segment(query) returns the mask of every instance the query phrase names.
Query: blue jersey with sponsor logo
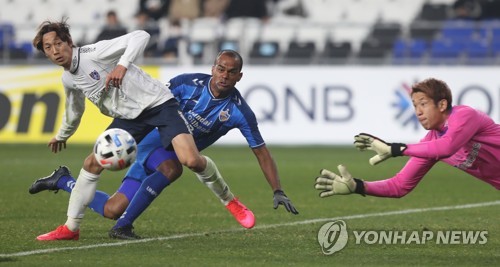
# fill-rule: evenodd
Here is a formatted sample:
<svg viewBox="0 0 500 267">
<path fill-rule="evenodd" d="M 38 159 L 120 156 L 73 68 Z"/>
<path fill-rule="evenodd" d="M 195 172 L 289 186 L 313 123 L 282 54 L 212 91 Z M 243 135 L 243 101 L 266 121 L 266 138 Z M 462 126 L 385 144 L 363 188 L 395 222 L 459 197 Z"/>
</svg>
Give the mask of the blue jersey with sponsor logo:
<svg viewBox="0 0 500 267">
<path fill-rule="evenodd" d="M 208 87 L 212 75 L 202 74 L 184 74 L 175 77 L 170 80 L 170 87 L 171 91 L 180 104 L 180 109 L 184 116 L 188 126 L 192 133 L 197 147 L 200 151 L 211 145 L 231 130 L 237 128 L 242 134 L 251 148 L 256 148 L 265 144 L 258 128 L 256 117 L 237 89 L 234 89 L 230 95 L 222 99 L 215 99 Z M 155 129 L 148 134 L 138 145 L 138 152 L 136 161 L 129 169 L 127 173 L 127 177 L 139 180 L 144 180 L 147 176 L 144 168 L 144 164 L 149 155 L 157 148 L 162 147 L 159 132 Z"/>
<path fill-rule="evenodd" d="M 170 88 L 175 98 L 179 101 L 181 110 L 194 137 L 197 146 L 200 151 L 211 145 L 230 130 L 235 128 L 239 129 L 251 148 L 262 146 L 264 142 L 259 131 L 255 115 L 236 88 L 230 95 L 222 99 L 215 99 L 209 88 L 209 83 L 212 75 L 202 74 L 184 74 L 175 77 L 170 80 Z"/>
</svg>

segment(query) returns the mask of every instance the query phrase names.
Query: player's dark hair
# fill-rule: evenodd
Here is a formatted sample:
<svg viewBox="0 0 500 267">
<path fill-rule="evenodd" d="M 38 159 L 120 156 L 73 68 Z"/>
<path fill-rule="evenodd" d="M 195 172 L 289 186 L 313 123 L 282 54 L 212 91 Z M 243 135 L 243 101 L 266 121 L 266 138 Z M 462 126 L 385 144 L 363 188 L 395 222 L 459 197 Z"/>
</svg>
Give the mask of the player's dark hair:
<svg viewBox="0 0 500 267">
<path fill-rule="evenodd" d="M 447 106 L 446 110 L 451 112 L 452 106 L 452 96 L 451 91 L 447 84 L 443 81 L 438 79 L 433 78 L 429 78 L 417 83 L 412 86 L 412 90 L 411 95 L 418 92 L 422 92 L 423 93 L 433 100 L 434 104 L 437 106 L 439 102 L 444 99 L 447 100 Z"/>
<path fill-rule="evenodd" d="M 41 23 L 39 27 L 38 26 L 38 31 L 36 35 L 33 40 L 33 45 L 36 49 L 45 54 L 43 47 L 43 38 L 44 34 L 51 32 L 55 32 L 58 37 L 64 42 L 66 42 L 72 46 L 74 46 L 71 35 L 69 31 L 70 27 L 67 23 L 67 18 L 63 18 L 60 22 L 53 22 L 48 20 Z"/>
<path fill-rule="evenodd" d="M 225 49 L 227 50 L 221 50 L 217 55 L 214 62 L 214 65 L 216 65 L 216 63 L 219 57 L 224 54 L 231 56 L 236 61 L 240 62 L 239 67 L 239 71 L 241 71 L 243 66 L 243 60 L 240 54 L 237 52 L 233 50 Z"/>
</svg>

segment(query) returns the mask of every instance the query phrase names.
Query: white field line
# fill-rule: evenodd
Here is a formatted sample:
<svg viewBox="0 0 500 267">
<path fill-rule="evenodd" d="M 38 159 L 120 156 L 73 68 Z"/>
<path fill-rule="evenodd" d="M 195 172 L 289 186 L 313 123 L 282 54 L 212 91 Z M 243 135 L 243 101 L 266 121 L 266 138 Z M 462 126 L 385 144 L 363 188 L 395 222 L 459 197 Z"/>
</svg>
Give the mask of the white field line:
<svg viewBox="0 0 500 267">
<path fill-rule="evenodd" d="M 321 218 L 294 222 L 264 225 L 258 225 L 252 229 L 265 229 L 289 226 L 308 224 L 338 220 L 339 219 L 347 220 L 352 219 L 361 219 L 373 217 L 379 217 L 395 215 L 399 215 L 437 211 L 442 211 L 464 209 L 477 208 L 498 205 L 500 205 L 500 201 L 491 201 L 493 202 L 488 202 L 460 205 L 436 207 L 429 208 L 411 209 L 396 211 L 363 214 L 325 218 Z M 48 249 L 44 249 L 20 252 L 8 254 L 0 254 L 0 257 L 17 257 L 51 253 L 62 251 L 90 249 L 104 247 L 109 247 L 158 241 L 181 239 L 193 237 L 198 237 L 213 234 L 234 232 L 247 231 L 247 229 L 241 228 L 234 228 L 230 229 L 211 232 L 190 233 L 173 235 L 169 236 L 152 238 L 147 238 L 136 240 L 131 240 L 118 242 L 97 244 L 92 245 L 69 247 L 63 247 Z"/>
</svg>

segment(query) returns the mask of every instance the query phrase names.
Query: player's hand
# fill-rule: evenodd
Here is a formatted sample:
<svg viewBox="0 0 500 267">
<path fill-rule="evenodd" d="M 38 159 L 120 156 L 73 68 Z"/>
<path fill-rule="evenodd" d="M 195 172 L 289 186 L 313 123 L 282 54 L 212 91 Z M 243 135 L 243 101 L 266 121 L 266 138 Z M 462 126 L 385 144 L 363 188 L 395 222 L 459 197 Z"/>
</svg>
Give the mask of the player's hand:
<svg viewBox="0 0 500 267">
<path fill-rule="evenodd" d="M 369 159 L 369 163 L 372 165 L 376 165 L 386 160 L 391 157 L 402 156 L 403 151 L 408 147 L 404 144 L 398 143 L 388 143 L 377 137 L 365 133 L 361 133 L 353 137 L 355 139 L 354 143 L 355 147 L 360 151 L 370 150 L 374 151 L 378 154 Z"/>
<path fill-rule="evenodd" d="M 48 145 L 53 153 L 57 153 L 63 149 L 63 148 L 66 149 L 66 141 L 62 141 L 58 140 L 54 137 L 49 141 Z"/>
<path fill-rule="evenodd" d="M 291 201 L 282 190 L 278 190 L 274 191 L 273 202 L 274 200 L 274 209 L 277 209 L 280 204 L 284 206 L 287 211 L 293 213 L 293 214 L 297 214 L 299 213 L 294 206 Z"/>
<path fill-rule="evenodd" d="M 334 195 L 345 195 L 353 193 L 356 193 L 356 189 L 357 183 L 344 165 L 339 165 L 338 168 L 340 175 L 338 175 L 326 169 L 322 169 L 320 172 L 320 176 L 316 178 L 315 183 L 315 189 L 323 191 L 318 195 L 323 198 Z"/>
<path fill-rule="evenodd" d="M 105 84 L 105 90 L 109 90 L 110 87 L 113 87 L 120 88 L 122 84 L 123 80 L 124 77 L 127 70 L 128 69 L 123 66 L 118 64 L 106 77 Z"/>
</svg>

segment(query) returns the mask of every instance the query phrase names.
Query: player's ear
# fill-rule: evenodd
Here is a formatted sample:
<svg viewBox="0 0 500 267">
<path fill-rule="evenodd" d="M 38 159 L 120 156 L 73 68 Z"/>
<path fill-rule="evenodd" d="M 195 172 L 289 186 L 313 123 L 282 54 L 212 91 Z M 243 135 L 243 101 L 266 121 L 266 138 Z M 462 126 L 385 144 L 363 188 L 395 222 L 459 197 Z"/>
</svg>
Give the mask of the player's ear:
<svg viewBox="0 0 500 267">
<path fill-rule="evenodd" d="M 446 99 L 443 99 L 439 101 L 439 105 L 438 107 L 441 112 L 444 112 L 446 109 L 448 104 Z"/>
<path fill-rule="evenodd" d="M 237 82 L 239 82 L 241 79 L 243 75 L 243 74 L 241 71 L 239 74 L 239 78 L 238 76 Z"/>
</svg>

